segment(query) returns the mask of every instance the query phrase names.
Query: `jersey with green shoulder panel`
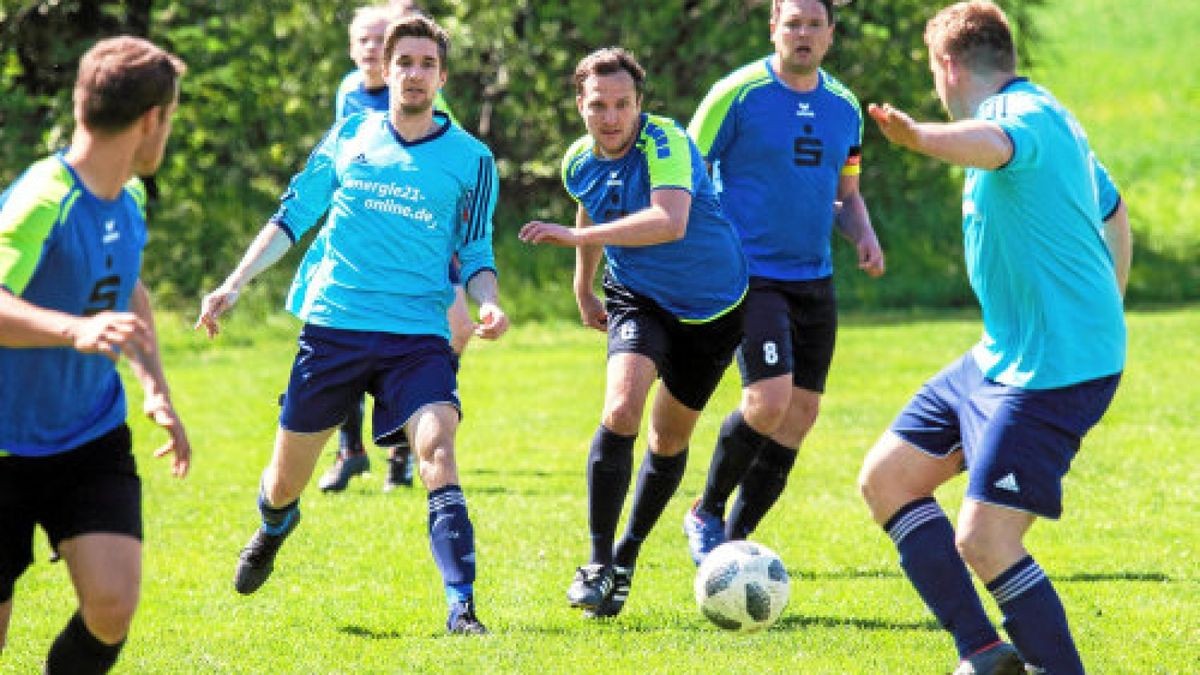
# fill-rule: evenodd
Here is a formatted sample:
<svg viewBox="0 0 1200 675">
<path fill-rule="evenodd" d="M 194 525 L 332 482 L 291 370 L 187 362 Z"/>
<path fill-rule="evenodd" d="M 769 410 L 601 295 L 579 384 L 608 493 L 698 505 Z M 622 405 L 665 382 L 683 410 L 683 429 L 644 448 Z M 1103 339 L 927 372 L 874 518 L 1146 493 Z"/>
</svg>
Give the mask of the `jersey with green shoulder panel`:
<svg viewBox="0 0 1200 675">
<path fill-rule="evenodd" d="M 734 229 L 722 213 L 699 151 L 681 126 L 672 119 L 642 113 L 636 142 L 625 155 L 617 159 L 603 159 L 594 152 L 594 140 L 587 134 L 571 145 L 564 157 L 562 171 L 565 188 L 597 225 L 607 223 L 649 207 L 651 192 L 661 189 L 682 189 L 690 192 L 692 199 L 685 235 L 679 240 L 648 246 L 605 246 L 608 271 L 620 284 L 646 297 L 685 322 L 703 322 L 722 316 L 738 304 L 747 289 L 747 269 Z"/>
<path fill-rule="evenodd" d="M 711 166 L 722 207 L 740 235 L 752 276 L 781 280 L 804 280 L 824 278 L 832 274 L 831 237 L 839 180 L 842 175 L 858 175 L 864 122 L 858 100 L 846 87 L 823 70 L 818 71 L 818 85 L 809 92 L 796 91 L 781 82 L 768 57 L 744 66 L 713 85 L 687 128 Z"/>
<path fill-rule="evenodd" d="M 127 311 L 139 274 L 147 233 L 144 213 L 146 196 L 140 180 L 132 179 L 115 200 L 103 200 L 90 192 L 60 154 L 36 162 L 0 196 L 0 287 L 34 305 L 75 315 L 92 315 L 106 310 Z M 112 430 L 126 419 L 125 395 L 115 364 L 104 355 L 80 353 L 70 348 L 0 349 L 0 451 L 16 455 L 45 456 L 71 450 Z"/>
</svg>

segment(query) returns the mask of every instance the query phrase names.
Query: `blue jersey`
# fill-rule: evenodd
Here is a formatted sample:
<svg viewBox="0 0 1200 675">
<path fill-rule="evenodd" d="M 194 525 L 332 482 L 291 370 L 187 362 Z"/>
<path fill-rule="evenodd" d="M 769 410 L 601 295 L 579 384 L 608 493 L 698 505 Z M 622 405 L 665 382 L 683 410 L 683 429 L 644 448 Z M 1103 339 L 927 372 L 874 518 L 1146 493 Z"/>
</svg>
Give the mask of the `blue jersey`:
<svg viewBox="0 0 1200 675">
<path fill-rule="evenodd" d="M 77 316 L 95 314 L 106 310 L 127 311 L 141 268 L 142 253 L 147 236 L 144 214 L 145 194 L 139 179 L 132 180 L 115 200 L 104 200 L 91 193 L 59 155 L 36 162 L 0 197 L 0 285 L 31 304 Z M 0 451 L 27 456 L 43 456 L 74 449 L 114 429 L 126 419 L 125 394 L 114 362 L 100 354 L 82 354 L 69 347 L 20 349 L 0 348 Z"/>
<path fill-rule="evenodd" d="M 339 120 L 359 112 L 372 111 L 381 111 L 385 112 L 389 110 L 389 89 L 386 84 L 374 89 L 368 89 L 364 83 L 364 77 L 361 70 L 354 70 L 345 76 L 339 86 L 335 96 L 335 120 Z M 435 109 L 446 113 L 452 121 L 457 122 L 440 90 L 435 96 L 433 104 Z"/>
<path fill-rule="evenodd" d="M 288 310 L 310 324 L 343 329 L 449 336 L 446 312 L 455 295 L 446 272 L 452 256 L 457 252 L 464 281 L 485 268 L 493 270 L 492 221 L 498 181 L 493 157 L 487 147 L 453 123 L 442 113 L 434 113 L 439 130 L 417 142 L 407 143 L 396 133 L 385 113 L 372 112 L 355 115 L 335 124 L 310 157 L 304 170 L 293 178 L 273 219 L 295 242 L 328 211 L 329 216 L 299 265 L 287 301 Z"/>
<path fill-rule="evenodd" d="M 629 289 L 648 298 L 683 321 L 700 322 L 717 318 L 736 306 L 747 289 L 747 269 L 735 232 L 721 211 L 699 152 L 681 127 L 671 119 L 643 114 L 636 143 L 621 159 L 602 159 L 593 150 L 594 142 L 590 134 L 579 139 L 568 149 L 561 168 L 566 189 L 597 225 L 649 208 L 652 190 L 672 188 L 688 190 L 692 198 L 685 236 L 679 240 L 648 246 L 604 246 L 608 270 L 614 279 Z"/>
<path fill-rule="evenodd" d="M 1016 79 L 980 105 L 975 118 L 997 123 L 1012 140 L 1013 154 L 1008 164 L 996 170 L 966 169 L 963 205 L 964 246 L 969 279 L 981 305 L 985 332 L 972 354 L 987 377 L 1003 384 L 1030 389 L 1058 388 L 1122 371 L 1125 361 L 1126 335 L 1122 305 L 1111 258 L 1103 239 L 1097 166 L 1081 125 L 1047 91 L 1023 79 Z"/>
<path fill-rule="evenodd" d="M 840 176 L 859 174 L 863 121 L 857 98 L 843 85 L 823 70 L 818 73 L 818 86 L 809 92 L 796 91 L 783 83 L 771 67 L 769 57 L 746 65 L 715 84 L 700 105 L 687 129 L 711 166 L 722 206 L 739 233 L 752 276 L 791 281 L 825 278 L 832 274 L 831 235 Z"/>
</svg>

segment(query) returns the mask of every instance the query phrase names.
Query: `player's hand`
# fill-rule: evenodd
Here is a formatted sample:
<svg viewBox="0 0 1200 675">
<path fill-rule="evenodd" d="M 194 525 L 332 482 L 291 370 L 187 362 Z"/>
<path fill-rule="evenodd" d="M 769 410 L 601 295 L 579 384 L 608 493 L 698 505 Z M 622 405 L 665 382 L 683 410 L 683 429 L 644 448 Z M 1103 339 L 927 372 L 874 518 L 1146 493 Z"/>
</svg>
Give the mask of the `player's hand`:
<svg viewBox="0 0 1200 675">
<path fill-rule="evenodd" d="M 509 326 L 509 319 L 500 307 L 494 303 L 487 302 L 480 305 L 479 310 L 479 323 L 475 325 L 474 334 L 483 339 L 493 340 L 497 339 L 506 332 Z"/>
<path fill-rule="evenodd" d="M 519 239 L 523 242 L 531 244 L 548 244 L 566 247 L 574 247 L 580 245 L 574 228 L 568 228 L 558 224 L 539 221 L 532 221 L 525 224 L 518 233 Z"/>
<path fill-rule="evenodd" d="M 233 307 L 239 296 L 239 291 L 223 285 L 206 296 L 202 300 L 200 313 L 194 327 L 194 331 L 203 326 L 210 340 L 220 332 L 218 318 Z"/>
<path fill-rule="evenodd" d="M 159 458 L 169 454 L 173 454 L 172 475 L 178 478 L 182 478 L 186 476 L 190 467 L 191 447 L 183 425 L 168 398 L 161 396 L 147 397 L 143 405 L 143 411 L 153 422 L 167 431 L 170 437 L 166 443 L 154 452 L 154 457 Z"/>
<path fill-rule="evenodd" d="M 608 316 L 603 304 L 594 293 L 588 292 L 581 294 L 577 294 L 576 298 L 582 324 L 586 327 L 601 331 L 607 331 Z"/>
<path fill-rule="evenodd" d="M 93 354 L 102 354 L 115 362 L 119 359 L 123 348 L 143 352 L 152 350 L 152 337 L 148 325 L 131 312 L 120 312 L 104 311 L 89 317 L 81 317 L 70 326 L 68 332 L 73 348 L 82 353 Z"/>
<path fill-rule="evenodd" d="M 868 113 L 875 121 L 882 134 L 892 143 L 914 150 L 919 147 L 920 134 L 917 123 L 907 114 L 886 103 L 879 105 L 871 102 L 868 107 Z"/>
<path fill-rule="evenodd" d="M 871 277 L 876 278 L 882 276 L 885 272 L 885 257 L 881 247 L 876 237 L 870 236 L 856 244 L 858 259 L 858 267 Z"/>
</svg>

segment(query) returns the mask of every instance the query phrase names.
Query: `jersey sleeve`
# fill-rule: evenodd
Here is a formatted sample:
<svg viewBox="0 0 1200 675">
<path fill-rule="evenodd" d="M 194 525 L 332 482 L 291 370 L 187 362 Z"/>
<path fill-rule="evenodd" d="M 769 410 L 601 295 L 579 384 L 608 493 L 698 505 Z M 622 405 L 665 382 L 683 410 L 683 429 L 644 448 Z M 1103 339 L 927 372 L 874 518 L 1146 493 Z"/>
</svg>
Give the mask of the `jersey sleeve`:
<svg viewBox="0 0 1200 675">
<path fill-rule="evenodd" d="M 339 121 L 326 135 L 313 151 L 302 171 L 293 177 L 281 198 L 279 208 L 269 221 L 281 227 L 295 243 L 328 211 L 333 192 L 337 185 L 335 160 L 340 142 L 341 132 L 347 124 Z M 350 119 L 360 120 L 361 115 Z"/>
<path fill-rule="evenodd" d="M 988 99 L 980 107 L 977 119 L 996 123 L 1009 138 L 1013 149 L 1012 156 L 1002 169 L 1023 169 L 1036 167 L 1041 161 L 1041 143 L 1038 126 L 1039 113 L 1026 96 L 1003 94 Z"/>
<path fill-rule="evenodd" d="M 478 157 L 475 179 L 469 186 L 464 198 L 462 237 L 457 248 L 457 255 L 461 265 L 461 277 L 465 285 L 477 273 L 485 269 L 496 271 L 492 243 L 493 217 L 497 198 L 499 180 L 494 158 L 488 153 Z"/>
<path fill-rule="evenodd" d="M 686 132 L 670 119 L 651 117 L 644 127 L 643 133 L 645 141 L 644 152 L 648 167 L 650 190 L 677 188 L 694 192 L 694 177 L 690 138 Z"/>
<path fill-rule="evenodd" d="M 701 102 L 688 125 L 687 132 L 694 139 L 701 154 L 707 161 L 712 162 L 722 155 L 736 132 L 736 117 L 733 113 L 735 101 L 740 88 L 731 84 L 727 78 L 716 83 Z"/>
<path fill-rule="evenodd" d="M 60 212 L 59 203 L 52 196 L 35 190 L 23 189 L 20 178 L 0 199 L 0 285 L 15 294 L 20 295 L 28 284 L 39 263 L 45 242 L 49 238 Z"/>
<path fill-rule="evenodd" d="M 1097 190 L 1097 201 L 1102 221 L 1107 221 L 1116 212 L 1121 200 L 1119 191 L 1106 168 L 1093 153 L 1091 157 L 1093 172 Z"/>
<path fill-rule="evenodd" d="M 561 176 L 564 187 L 573 200 L 581 204 L 579 196 L 574 188 L 572 179 L 579 167 L 586 159 L 591 147 L 591 141 L 589 136 L 585 135 L 574 142 L 568 149 L 564 155 L 561 167 Z"/>
<path fill-rule="evenodd" d="M 355 70 L 344 76 L 337 89 L 335 96 L 334 106 L 335 110 L 335 121 L 341 121 L 346 115 L 346 102 L 348 94 L 355 88 L 362 78 L 361 71 Z"/>
</svg>

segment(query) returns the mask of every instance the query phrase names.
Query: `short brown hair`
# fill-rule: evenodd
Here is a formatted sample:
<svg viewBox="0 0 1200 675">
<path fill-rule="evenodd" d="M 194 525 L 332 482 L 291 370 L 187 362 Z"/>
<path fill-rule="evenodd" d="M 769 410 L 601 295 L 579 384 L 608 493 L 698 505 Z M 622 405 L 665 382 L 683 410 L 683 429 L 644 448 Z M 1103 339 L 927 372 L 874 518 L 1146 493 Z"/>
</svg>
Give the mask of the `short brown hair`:
<svg viewBox="0 0 1200 675">
<path fill-rule="evenodd" d="M 928 21 L 924 35 L 925 43 L 936 56 L 951 56 L 974 72 L 1014 72 L 1016 65 L 1016 51 L 1009 23 L 1003 11 L 995 4 L 986 0 L 969 0 L 946 7 Z"/>
<path fill-rule="evenodd" d="M 835 24 L 834 7 L 836 5 L 846 4 L 850 0 L 845 0 L 845 2 L 835 2 L 835 0 L 818 0 L 826 10 L 827 20 L 830 25 Z M 772 0 L 771 24 L 777 23 L 781 12 L 782 4 L 789 0 Z"/>
<path fill-rule="evenodd" d="M 156 106 L 167 106 L 177 98 L 179 80 L 186 70 L 186 66 L 182 60 L 145 39 L 130 36 L 102 39 L 86 52 L 81 59 L 73 95 L 80 124 L 91 131 L 106 132 L 122 131 L 131 125 L 147 111 Z"/>
<path fill-rule="evenodd" d="M 423 14 L 412 14 L 399 19 L 389 25 L 384 44 L 384 55 L 387 62 L 391 62 L 396 43 L 403 37 L 426 38 L 432 40 L 437 44 L 440 69 L 444 72 L 447 68 L 447 61 L 449 49 L 449 35 L 435 22 Z"/>
<path fill-rule="evenodd" d="M 632 54 L 620 47 L 608 47 L 596 50 L 583 58 L 578 64 L 575 70 L 574 79 L 577 95 L 582 95 L 584 90 L 584 82 L 591 75 L 609 75 L 624 71 L 630 74 L 634 81 L 636 92 L 640 98 L 642 94 L 645 80 L 645 72 Z"/>
</svg>

